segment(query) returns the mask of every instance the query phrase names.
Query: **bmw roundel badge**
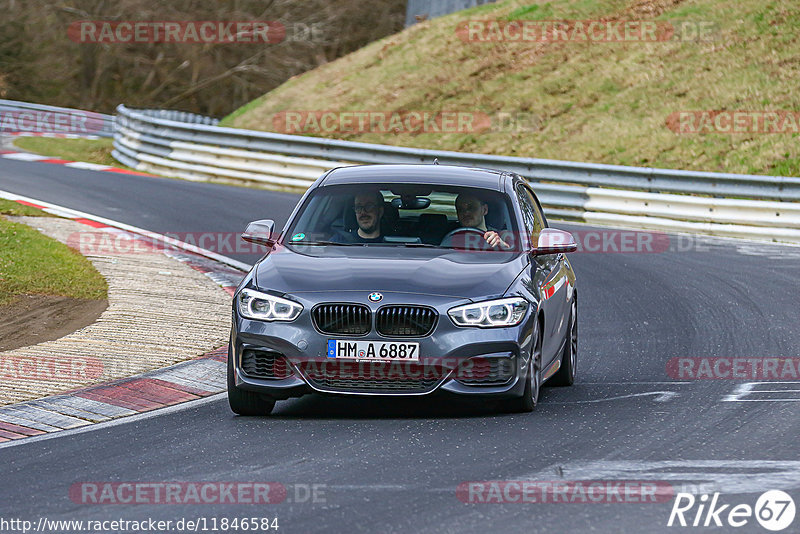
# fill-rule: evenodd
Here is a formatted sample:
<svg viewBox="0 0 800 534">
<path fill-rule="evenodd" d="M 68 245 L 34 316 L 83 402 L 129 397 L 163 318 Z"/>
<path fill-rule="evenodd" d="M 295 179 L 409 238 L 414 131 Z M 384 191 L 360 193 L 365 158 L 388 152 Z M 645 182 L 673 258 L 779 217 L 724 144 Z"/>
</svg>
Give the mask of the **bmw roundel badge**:
<svg viewBox="0 0 800 534">
<path fill-rule="evenodd" d="M 378 302 L 382 300 L 383 296 L 382 294 L 378 292 L 373 292 L 375 293 L 371 293 L 368 297 L 369 300 L 373 302 Z"/>
</svg>

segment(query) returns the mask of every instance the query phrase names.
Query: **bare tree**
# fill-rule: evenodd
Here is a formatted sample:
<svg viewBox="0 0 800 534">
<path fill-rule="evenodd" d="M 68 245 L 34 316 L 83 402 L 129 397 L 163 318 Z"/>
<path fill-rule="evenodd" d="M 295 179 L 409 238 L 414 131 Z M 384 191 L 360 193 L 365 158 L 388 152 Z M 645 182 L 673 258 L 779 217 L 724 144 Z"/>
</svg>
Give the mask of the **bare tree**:
<svg viewBox="0 0 800 534">
<path fill-rule="evenodd" d="M 405 0 L 229 0 L 222 2 L 179 0 L 157 4 L 147 0 L 0 0 L 0 7 L 6 19 L 0 27 L 0 97 L 111 112 L 118 103 L 141 107 L 169 107 L 218 116 L 222 116 L 276 87 L 289 78 L 353 51 L 372 41 L 399 31 L 403 27 Z M 82 42 L 71 39 L 67 29 L 81 21 L 277 21 L 286 29 L 286 38 L 274 43 L 103 42 Z"/>
</svg>

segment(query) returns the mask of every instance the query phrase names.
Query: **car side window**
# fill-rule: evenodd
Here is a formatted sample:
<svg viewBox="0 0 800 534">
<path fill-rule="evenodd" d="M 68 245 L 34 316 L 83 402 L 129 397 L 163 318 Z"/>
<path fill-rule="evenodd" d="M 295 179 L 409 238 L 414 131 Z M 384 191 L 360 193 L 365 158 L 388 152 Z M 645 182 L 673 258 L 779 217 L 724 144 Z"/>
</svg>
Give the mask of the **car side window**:
<svg viewBox="0 0 800 534">
<path fill-rule="evenodd" d="M 547 222 L 542 210 L 540 202 L 538 200 L 529 188 L 525 187 L 525 191 L 532 205 L 534 213 L 535 226 L 535 230 L 538 240 L 538 235 L 541 231 L 543 229 L 548 227 Z"/>
<path fill-rule="evenodd" d="M 536 201 L 533 195 L 529 189 L 522 185 L 518 185 L 516 189 L 517 195 L 522 213 L 525 226 L 528 233 L 531 237 L 533 246 L 538 242 L 539 235 L 542 229 L 546 227 L 543 216 L 539 209 Z"/>
</svg>

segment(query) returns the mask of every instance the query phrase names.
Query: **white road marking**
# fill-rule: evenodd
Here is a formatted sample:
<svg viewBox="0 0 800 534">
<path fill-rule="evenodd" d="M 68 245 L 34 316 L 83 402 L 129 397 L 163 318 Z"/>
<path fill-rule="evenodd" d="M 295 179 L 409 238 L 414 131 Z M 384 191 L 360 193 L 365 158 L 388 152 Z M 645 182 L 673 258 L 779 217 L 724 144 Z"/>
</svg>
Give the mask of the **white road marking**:
<svg viewBox="0 0 800 534">
<path fill-rule="evenodd" d="M 676 392 L 668 391 L 655 391 L 653 392 L 648 392 L 631 394 L 597 399 L 570 401 L 554 401 L 553 404 L 573 404 L 596 403 L 617 400 L 628 398 L 647 396 L 655 395 L 656 397 L 652 401 L 659 402 L 666 402 L 680 395 Z"/>
<path fill-rule="evenodd" d="M 761 493 L 770 489 L 794 490 L 800 488 L 800 461 L 792 460 L 679 460 L 657 461 L 631 460 L 622 461 L 608 460 L 579 460 L 563 464 L 553 465 L 526 476 L 513 478 L 520 480 L 553 480 L 557 468 L 562 469 L 562 480 L 617 480 L 664 481 L 672 484 L 676 491 L 680 491 L 681 487 L 690 484 L 703 486 L 704 492 L 717 491 L 723 493 Z"/>
<path fill-rule="evenodd" d="M 63 165 L 69 167 L 88 170 L 106 170 L 112 168 L 112 167 L 108 165 L 98 164 L 86 162 L 71 162 Z"/>
<path fill-rule="evenodd" d="M 800 402 L 800 398 L 793 398 L 789 397 L 781 398 L 772 398 L 768 396 L 761 397 L 762 395 L 779 394 L 785 394 L 790 395 L 794 393 L 800 393 L 800 389 L 794 389 L 790 387 L 771 389 L 759 389 L 759 385 L 772 388 L 776 385 L 800 386 L 800 382 L 796 381 L 769 381 L 767 382 L 749 382 L 738 385 L 731 394 L 727 395 L 721 399 L 721 402 Z"/>
<path fill-rule="evenodd" d="M 48 156 L 43 156 L 37 154 L 22 152 L 15 153 L 5 154 L 1 157 L 8 159 L 26 161 L 38 161 L 46 159 L 53 159 Z"/>
<path fill-rule="evenodd" d="M 68 213 L 57 209 L 51 208 L 46 208 L 42 210 L 42 211 L 58 217 L 69 218 L 71 218 L 71 214 Z"/>
<path fill-rule="evenodd" d="M 582 381 L 578 384 L 583 385 L 632 385 L 630 384 L 639 385 L 662 385 L 679 386 L 691 384 L 691 382 L 683 381 L 635 381 L 613 382 L 608 381 L 596 382 L 584 382 Z"/>
</svg>

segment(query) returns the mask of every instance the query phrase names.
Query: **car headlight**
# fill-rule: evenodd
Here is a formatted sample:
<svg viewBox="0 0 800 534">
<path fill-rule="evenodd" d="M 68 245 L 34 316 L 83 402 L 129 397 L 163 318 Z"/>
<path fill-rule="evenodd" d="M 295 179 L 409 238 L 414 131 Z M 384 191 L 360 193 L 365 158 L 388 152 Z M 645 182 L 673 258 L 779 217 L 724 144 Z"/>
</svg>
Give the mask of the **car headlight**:
<svg viewBox="0 0 800 534">
<path fill-rule="evenodd" d="M 288 322 L 296 319 L 304 308 L 301 304 L 279 297 L 273 296 L 250 289 L 245 288 L 239 294 L 237 299 L 239 312 L 241 315 L 249 319 L 268 321 L 284 321 Z"/>
<path fill-rule="evenodd" d="M 528 307 L 528 301 L 519 297 L 506 298 L 457 306 L 448 311 L 448 315 L 457 326 L 490 328 L 516 326 L 523 320 Z"/>
</svg>

